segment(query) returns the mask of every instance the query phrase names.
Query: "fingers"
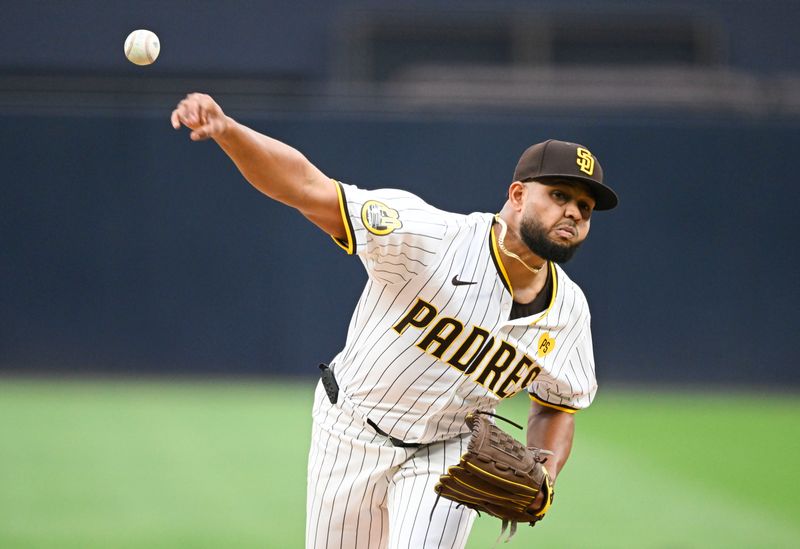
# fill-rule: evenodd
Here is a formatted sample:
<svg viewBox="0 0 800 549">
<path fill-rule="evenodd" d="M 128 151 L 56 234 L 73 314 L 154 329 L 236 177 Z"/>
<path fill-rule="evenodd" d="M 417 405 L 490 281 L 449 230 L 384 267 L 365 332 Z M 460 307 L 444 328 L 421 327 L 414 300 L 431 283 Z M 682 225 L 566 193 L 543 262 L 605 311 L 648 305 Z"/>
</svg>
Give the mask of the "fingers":
<svg viewBox="0 0 800 549">
<path fill-rule="evenodd" d="M 174 129 L 178 129 L 183 125 L 194 131 L 190 135 L 193 140 L 206 139 L 221 129 L 220 119 L 224 118 L 220 108 L 208 95 L 193 93 L 184 98 L 171 113 L 170 120 Z"/>
<path fill-rule="evenodd" d="M 201 114 L 198 119 L 197 126 L 193 128 L 195 130 L 189 135 L 195 140 L 200 140 L 209 138 L 217 134 L 219 130 L 219 122 L 214 118 L 209 119 Z"/>
<path fill-rule="evenodd" d="M 198 118 L 198 113 L 203 107 L 198 100 L 190 95 L 179 103 L 172 116 L 173 126 L 177 129 L 182 124 L 190 128 L 196 125 L 196 121 Z"/>
<path fill-rule="evenodd" d="M 192 131 L 190 134 L 190 138 L 194 141 L 199 141 L 207 139 L 213 135 L 213 131 L 208 124 Z"/>
<path fill-rule="evenodd" d="M 224 129 L 224 119 L 218 118 L 209 119 L 201 120 L 201 125 L 193 129 L 193 130 L 190 134 L 190 138 L 195 141 L 205 140 L 214 136 L 222 133 Z"/>
</svg>

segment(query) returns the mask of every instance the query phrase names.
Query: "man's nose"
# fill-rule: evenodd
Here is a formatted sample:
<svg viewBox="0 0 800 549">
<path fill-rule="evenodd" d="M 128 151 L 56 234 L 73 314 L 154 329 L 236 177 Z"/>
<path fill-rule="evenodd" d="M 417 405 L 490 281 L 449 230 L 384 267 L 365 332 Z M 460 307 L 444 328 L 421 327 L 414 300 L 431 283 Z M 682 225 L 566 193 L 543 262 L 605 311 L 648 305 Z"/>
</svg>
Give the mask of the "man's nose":
<svg viewBox="0 0 800 549">
<path fill-rule="evenodd" d="M 581 214 L 580 209 L 575 202 L 570 202 L 566 204 L 564 216 L 577 221 L 581 218 Z"/>
</svg>

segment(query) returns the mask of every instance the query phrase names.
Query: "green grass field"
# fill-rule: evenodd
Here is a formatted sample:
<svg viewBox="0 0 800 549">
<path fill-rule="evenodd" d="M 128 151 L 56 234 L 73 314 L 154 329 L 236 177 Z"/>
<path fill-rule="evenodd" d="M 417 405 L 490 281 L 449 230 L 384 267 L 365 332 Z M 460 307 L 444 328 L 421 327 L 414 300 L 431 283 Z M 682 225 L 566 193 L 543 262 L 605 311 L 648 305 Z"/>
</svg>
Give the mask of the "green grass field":
<svg viewBox="0 0 800 549">
<path fill-rule="evenodd" d="M 303 544 L 305 473 L 313 382 L 164 382 L 36 381 L 1 379 L 0 384 L 0 548 L 300 548 Z M 791 395 L 693 394 L 685 396 L 663 392 L 602 390 L 592 408 L 578 415 L 576 440 L 571 459 L 559 481 L 556 502 L 546 520 L 535 528 L 523 527 L 507 547 L 618 548 L 800 547 L 800 398 Z M 477 519 L 469 548 L 492 548 L 499 531 L 499 521 L 485 517 Z M 503 406 L 499 412 L 524 421 L 528 401 L 520 396 Z"/>
</svg>

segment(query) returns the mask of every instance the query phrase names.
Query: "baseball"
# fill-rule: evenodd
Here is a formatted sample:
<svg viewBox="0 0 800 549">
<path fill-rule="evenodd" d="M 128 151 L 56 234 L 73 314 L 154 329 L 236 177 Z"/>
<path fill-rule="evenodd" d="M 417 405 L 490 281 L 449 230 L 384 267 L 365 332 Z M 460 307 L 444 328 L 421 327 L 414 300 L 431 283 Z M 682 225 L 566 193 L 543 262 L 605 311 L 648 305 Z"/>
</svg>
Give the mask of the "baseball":
<svg viewBox="0 0 800 549">
<path fill-rule="evenodd" d="M 130 33 L 126 39 L 124 45 L 124 52 L 128 60 L 137 65 L 148 65 L 154 62 L 158 57 L 160 50 L 160 43 L 156 34 L 151 31 L 143 29 L 138 29 Z"/>
</svg>

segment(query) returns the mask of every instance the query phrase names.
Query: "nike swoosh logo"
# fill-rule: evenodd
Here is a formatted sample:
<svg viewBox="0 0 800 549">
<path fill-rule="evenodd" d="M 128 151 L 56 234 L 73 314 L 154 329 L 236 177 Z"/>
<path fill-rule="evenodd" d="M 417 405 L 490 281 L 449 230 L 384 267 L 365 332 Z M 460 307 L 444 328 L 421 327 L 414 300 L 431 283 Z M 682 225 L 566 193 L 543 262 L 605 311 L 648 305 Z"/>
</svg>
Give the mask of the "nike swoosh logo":
<svg viewBox="0 0 800 549">
<path fill-rule="evenodd" d="M 458 279 L 456 274 L 451 281 L 454 286 L 471 285 L 475 284 L 478 282 L 472 281 L 463 281 Z"/>
</svg>

